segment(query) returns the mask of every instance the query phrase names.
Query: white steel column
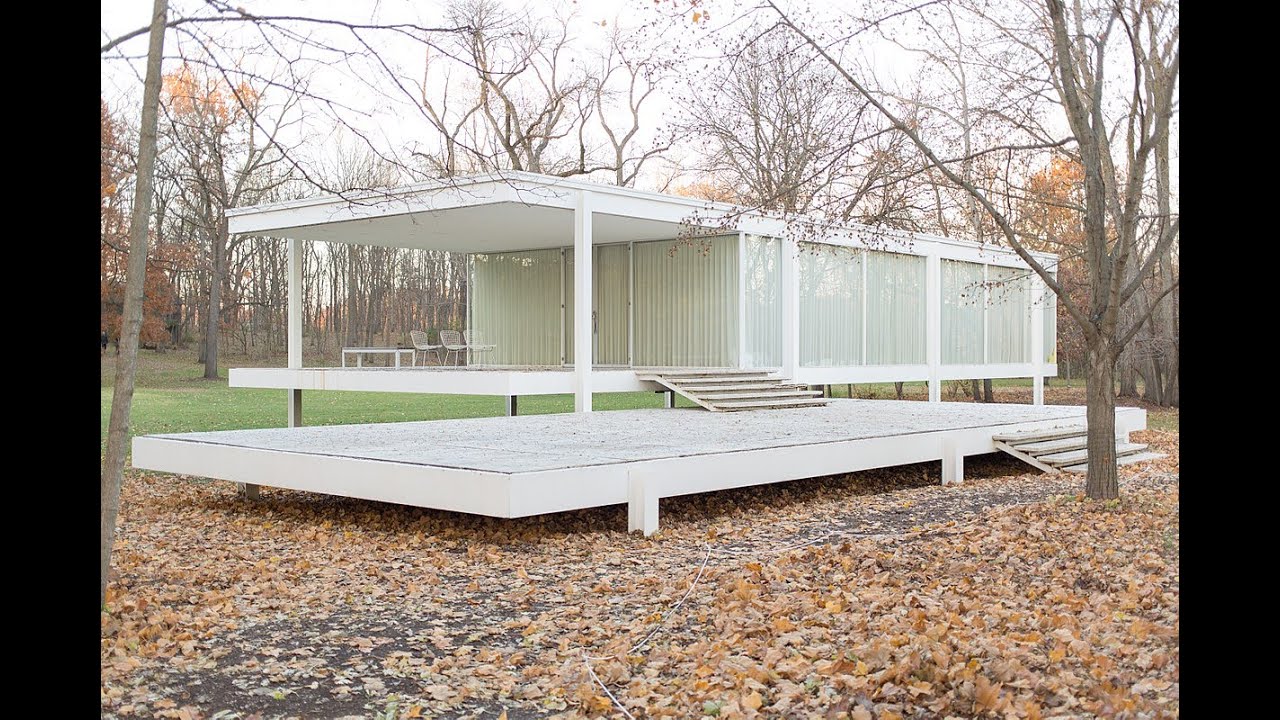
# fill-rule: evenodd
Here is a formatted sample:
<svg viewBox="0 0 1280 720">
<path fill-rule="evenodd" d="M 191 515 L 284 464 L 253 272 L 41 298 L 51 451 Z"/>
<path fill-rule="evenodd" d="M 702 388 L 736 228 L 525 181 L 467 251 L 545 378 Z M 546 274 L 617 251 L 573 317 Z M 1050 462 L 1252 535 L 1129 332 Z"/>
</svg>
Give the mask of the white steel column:
<svg viewBox="0 0 1280 720">
<path fill-rule="evenodd" d="M 303 283 L 302 279 L 303 263 L 303 246 L 301 240 L 290 238 L 287 242 L 287 337 L 288 369 L 299 369 L 303 368 Z M 288 427 L 297 427 L 302 425 L 302 389 L 292 388 L 288 391 Z"/>
<path fill-rule="evenodd" d="M 782 375 L 792 380 L 796 377 L 800 362 L 799 355 L 799 332 L 800 320 L 798 266 L 797 258 L 798 244 L 779 237 L 780 251 L 780 288 L 782 304 Z"/>
<path fill-rule="evenodd" d="M 929 372 L 928 387 L 928 398 L 930 402 L 941 402 L 940 371 L 941 355 L 941 258 L 935 254 L 929 254 L 926 260 L 926 353 Z"/>
<path fill-rule="evenodd" d="M 746 233 L 739 231 L 738 236 L 738 286 L 737 290 L 738 306 L 737 320 L 738 330 L 738 350 L 737 367 L 742 368 L 748 367 L 746 361 L 748 352 L 747 335 L 746 299 L 747 271 Z"/>
<path fill-rule="evenodd" d="M 1033 376 L 1033 405 L 1044 405 L 1044 331 L 1044 321 L 1045 295 L 1047 288 L 1040 276 L 1032 272 L 1028 280 L 1030 287 L 1028 294 L 1029 298 L 1029 309 L 1031 313 L 1031 341 Z"/>
<path fill-rule="evenodd" d="M 591 207 L 592 195 L 586 191 L 580 191 L 577 197 L 574 219 L 574 334 L 575 412 L 590 412 L 592 408 L 592 371 L 593 367 L 592 340 L 592 212 Z"/>
<path fill-rule="evenodd" d="M 303 365 L 303 318 L 302 295 L 303 290 L 302 273 L 303 267 L 302 240 L 289 238 L 287 242 L 287 291 L 288 295 L 287 306 L 287 333 L 288 367 L 292 369 L 300 369 Z"/>
</svg>

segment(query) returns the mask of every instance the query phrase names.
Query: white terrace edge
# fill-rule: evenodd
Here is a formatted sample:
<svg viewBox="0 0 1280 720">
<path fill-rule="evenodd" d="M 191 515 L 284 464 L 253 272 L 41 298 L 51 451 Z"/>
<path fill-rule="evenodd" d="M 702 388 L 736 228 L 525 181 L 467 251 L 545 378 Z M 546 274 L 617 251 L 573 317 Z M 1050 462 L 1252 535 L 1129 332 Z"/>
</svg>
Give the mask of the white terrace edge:
<svg viewBox="0 0 1280 720">
<path fill-rule="evenodd" d="M 496 472 L 323 454 L 270 450 L 160 436 L 141 436 L 133 438 L 133 464 L 136 468 L 415 506 L 504 518 L 510 518 L 626 503 L 629 509 L 629 529 L 651 535 L 658 529 L 658 503 L 661 498 L 795 480 L 920 462 L 941 461 L 943 484 L 962 483 L 964 456 L 996 452 L 993 433 L 1043 430 L 1071 425 L 1085 417 L 1084 406 L 1071 418 L 1055 418 L 954 429 L 634 461 L 623 461 L 528 472 Z M 1129 432 L 1146 428 L 1146 410 L 1139 408 L 1116 408 L 1116 437 L 1127 442 Z"/>
</svg>

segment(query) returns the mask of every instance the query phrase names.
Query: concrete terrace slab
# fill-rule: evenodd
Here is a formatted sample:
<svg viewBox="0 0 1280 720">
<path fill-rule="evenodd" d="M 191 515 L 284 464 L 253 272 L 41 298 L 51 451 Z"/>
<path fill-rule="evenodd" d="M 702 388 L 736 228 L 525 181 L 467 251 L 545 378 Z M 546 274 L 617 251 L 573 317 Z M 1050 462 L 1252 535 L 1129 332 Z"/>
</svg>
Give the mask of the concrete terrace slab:
<svg viewBox="0 0 1280 720">
<path fill-rule="evenodd" d="M 1041 420 L 1076 420 L 1082 417 L 1082 407 L 863 400 L 836 400 L 826 407 L 713 414 L 700 409 L 650 409 L 390 423 L 224 431 L 157 435 L 161 438 L 297 453 L 325 455 L 503 473 L 516 473 L 822 443 L 965 428 L 992 427 Z"/>
<path fill-rule="evenodd" d="M 139 468 L 504 517 L 513 517 L 626 502 L 633 506 L 635 529 L 656 530 L 657 498 L 932 460 L 944 460 L 944 480 L 962 478 L 963 456 L 996 451 L 992 435 L 1084 424 L 1084 407 L 836 399 L 825 407 L 722 413 L 693 409 L 659 409 L 156 435 L 134 438 L 133 464 Z M 1145 410 L 1118 408 L 1117 433 L 1145 428 Z"/>
</svg>

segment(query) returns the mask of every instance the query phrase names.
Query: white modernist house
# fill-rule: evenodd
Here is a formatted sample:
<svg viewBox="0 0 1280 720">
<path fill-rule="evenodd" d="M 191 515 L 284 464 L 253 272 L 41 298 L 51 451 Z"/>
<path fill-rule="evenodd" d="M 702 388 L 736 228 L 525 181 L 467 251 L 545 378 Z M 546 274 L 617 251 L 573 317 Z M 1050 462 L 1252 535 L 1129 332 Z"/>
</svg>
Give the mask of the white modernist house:
<svg viewBox="0 0 1280 720">
<path fill-rule="evenodd" d="M 506 173 L 351 197 L 326 197 L 231 211 L 230 232 L 289 239 L 289 367 L 231 369 L 231 386 L 282 388 L 289 394 L 289 428 L 147 436 L 134 439 L 135 467 L 242 482 L 252 492 L 264 485 L 509 518 L 626 502 L 631 530 L 656 531 L 659 498 L 910 463 L 941 461 L 940 481 L 961 482 L 964 456 L 1004 450 L 1046 471 L 1082 462 L 1084 408 L 1043 405 L 1042 378 L 1056 374 L 1054 306 L 1038 278 L 1011 252 L 954 239 L 853 227 L 821 230 L 721 204 L 525 173 Z M 301 272 L 302 240 L 458 251 L 471 257 L 468 326 L 492 346 L 482 367 L 305 367 L 303 358 Z M 821 406 L 728 413 L 651 408 L 590 414 L 593 392 L 662 390 L 661 379 L 683 375 L 709 382 L 750 374 L 806 384 L 928 381 L 930 402 L 840 400 Z M 501 395 L 513 416 L 518 395 L 574 393 L 576 413 L 300 428 L 304 390 L 360 390 Z M 1033 377 L 1035 405 L 941 403 L 941 385 L 948 379 Z M 1146 427 L 1142 409 L 1119 408 L 1116 440 L 1138 461 L 1145 446 L 1127 444 L 1128 432 Z"/>
<path fill-rule="evenodd" d="M 292 420 L 300 410 L 301 391 L 311 389 L 517 395 L 574 393 L 576 411 L 591 411 L 591 393 L 656 389 L 633 372 L 639 368 L 766 368 L 800 385 L 927 380 L 931 400 L 940 401 L 943 380 L 1033 377 L 1035 404 L 1042 404 L 1042 377 L 1056 375 L 1054 296 L 1018 256 L 1005 249 L 950 238 L 856 227 L 826 229 L 701 200 L 526 173 L 503 173 L 348 197 L 332 196 L 228 211 L 230 232 L 289 238 L 289 368 L 231 369 L 232 386 L 290 389 Z M 301 315 L 301 240 L 457 251 L 471 257 L 467 328 L 495 347 L 478 368 L 401 368 L 394 372 L 364 368 L 304 367 Z M 1038 260 L 1052 268 L 1056 257 L 1038 253 Z"/>
</svg>

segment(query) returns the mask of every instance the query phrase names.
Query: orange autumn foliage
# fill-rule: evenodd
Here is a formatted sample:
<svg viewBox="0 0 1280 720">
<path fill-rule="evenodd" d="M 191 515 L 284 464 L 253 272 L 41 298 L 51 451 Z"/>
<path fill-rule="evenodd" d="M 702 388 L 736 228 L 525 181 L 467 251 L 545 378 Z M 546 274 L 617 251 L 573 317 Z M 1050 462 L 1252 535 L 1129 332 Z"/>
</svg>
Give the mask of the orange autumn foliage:
<svg viewBox="0 0 1280 720">
<path fill-rule="evenodd" d="M 106 103 L 101 101 L 100 268 L 100 325 L 114 340 L 120 337 L 129 248 L 131 200 L 123 191 L 130 183 L 133 170 L 131 157 L 122 137 L 124 127 L 112 116 Z M 170 339 L 166 319 L 175 301 L 172 282 L 164 270 L 172 264 L 167 257 L 169 248 L 153 246 L 148 261 L 148 269 L 144 286 L 143 321 L 140 337 L 141 344 L 161 344 Z"/>
</svg>

